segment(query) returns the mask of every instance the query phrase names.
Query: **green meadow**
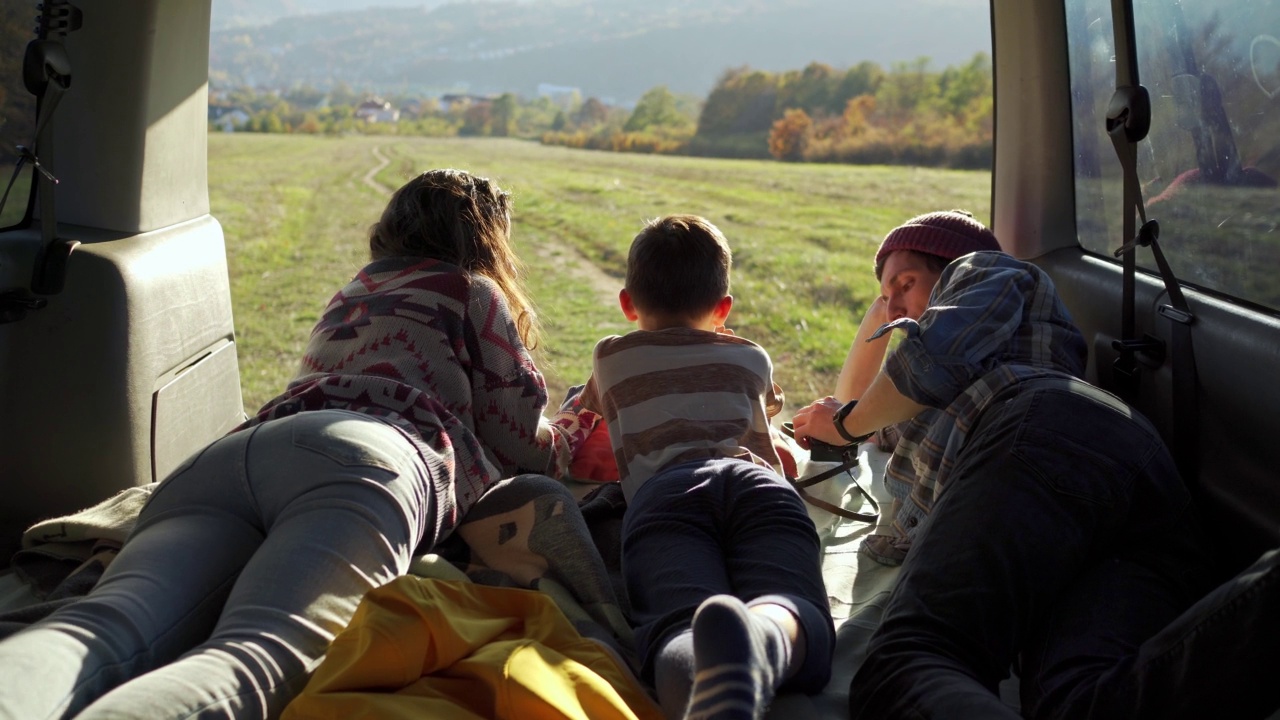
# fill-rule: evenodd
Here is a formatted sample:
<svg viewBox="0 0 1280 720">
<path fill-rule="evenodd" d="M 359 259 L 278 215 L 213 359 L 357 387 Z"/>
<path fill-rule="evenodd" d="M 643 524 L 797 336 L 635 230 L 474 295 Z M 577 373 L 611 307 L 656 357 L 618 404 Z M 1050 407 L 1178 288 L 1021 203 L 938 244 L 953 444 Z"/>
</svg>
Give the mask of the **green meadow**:
<svg viewBox="0 0 1280 720">
<path fill-rule="evenodd" d="M 988 222 L 990 173 L 917 168 L 804 164 L 609 153 L 544 146 L 523 140 L 213 134 L 209 136 L 210 208 L 225 232 L 245 407 L 251 413 L 282 389 L 295 370 L 310 330 L 329 298 L 367 259 L 366 233 L 385 205 L 389 192 L 417 172 L 434 167 L 457 167 L 492 178 L 514 195 L 514 243 L 526 266 L 528 287 L 538 306 L 544 336 L 536 354 L 554 402 L 589 374 L 591 350 L 598 338 L 630 329 L 617 307 L 628 245 L 645 220 L 672 212 L 705 215 L 725 232 L 734 253 L 732 330 L 767 348 L 791 409 L 830 392 L 864 308 L 879 292 L 871 270 L 874 253 L 884 233 L 914 214 L 936 209 L 967 208 Z"/>
</svg>

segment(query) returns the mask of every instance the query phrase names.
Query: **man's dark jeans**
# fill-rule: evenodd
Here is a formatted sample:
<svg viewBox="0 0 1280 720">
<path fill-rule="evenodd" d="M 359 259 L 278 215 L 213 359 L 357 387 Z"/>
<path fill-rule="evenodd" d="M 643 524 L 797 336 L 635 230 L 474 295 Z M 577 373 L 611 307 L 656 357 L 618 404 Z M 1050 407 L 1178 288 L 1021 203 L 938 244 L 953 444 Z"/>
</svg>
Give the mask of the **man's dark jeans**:
<svg viewBox="0 0 1280 720">
<path fill-rule="evenodd" d="M 1187 609 L 1205 589 L 1205 543 L 1195 524 L 1195 509 L 1165 446 L 1147 420 L 1110 395 L 1081 382 L 1035 380 L 1022 385 L 984 411 L 947 479 L 940 498 L 909 551 L 893 596 L 849 692 L 852 718 L 1019 717 L 1018 711 L 1000 702 L 995 689 L 1016 661 L 1020 662 L 1022 709 L 1026 717 L 1095 718 L 1263 716 L 1280 702 L 1280 683 L 1265 679 L 1280 663 L 1277 553 L 1268 553 L 1249 570 Z"/>
</svg>

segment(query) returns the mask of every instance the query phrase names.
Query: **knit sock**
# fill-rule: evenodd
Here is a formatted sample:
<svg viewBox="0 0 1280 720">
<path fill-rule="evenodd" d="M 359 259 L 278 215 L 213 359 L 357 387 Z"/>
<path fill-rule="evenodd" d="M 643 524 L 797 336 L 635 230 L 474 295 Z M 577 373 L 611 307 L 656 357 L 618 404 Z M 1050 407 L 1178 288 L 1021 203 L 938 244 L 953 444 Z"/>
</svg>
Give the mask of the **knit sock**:
<svg viewBox="0 0 1280 720">
<path fill-rule="evenodd" d="M 695 672 L 689 707 L 686 716 L 687 720 L 757 720 L 761 718 L 786 674 L 790 661 L 790 643 L 777 623 L 766 617 L 752 613 L 742 601 L 733 596 L 717 595 L 703 602 L 694 617 L 693 632 Z"/>
<path fill-rule="evenodd" d="M 694 674 L 694 653 L 691 629 L 686 629 L 671 638 L 658 652 L 654 659 L 654 676 L 655 690 L 659 704 L 667 718 L 682 718 L 688 706 Z"/>
</svg>

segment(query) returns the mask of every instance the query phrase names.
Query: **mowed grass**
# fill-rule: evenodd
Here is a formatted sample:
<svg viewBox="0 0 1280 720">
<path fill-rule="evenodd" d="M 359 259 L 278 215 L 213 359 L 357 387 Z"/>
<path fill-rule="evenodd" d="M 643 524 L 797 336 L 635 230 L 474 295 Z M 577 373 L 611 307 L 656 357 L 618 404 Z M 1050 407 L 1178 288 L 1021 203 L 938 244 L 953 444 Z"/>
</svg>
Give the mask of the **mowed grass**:
<svg viewBox="0 0 1280 720">
<path fill-rule="evenodd" d="M 871 270 L 874 253 L 885 232 L 918 212 L 967 207 L 985 223 L 989 218 L 990 173 L 911 168 L 817 165 L 604 153 L 550 147 L 517 140 L 214 134 L 209 137 L 210 208 L 225 230 L 246 409 L 252 412 L 280 391 L 294 372 L 312 326 L 327 301 L 367 260 L 366 230 L 379 216 L 388 196 L 362 180 L 378 164 L 375 149 L 391 162 L 374 177 L 383 188 L 396 188 L 415 173 L 434 167 L 458 167 L 493 179 L 514 194 L 514 243 L 528 269 L 527 284 L 538 306 L 544 333 L 536 355 L 554 401 L 589 375 L 591 349 L 600 337 L 630 330 L 616 305 L 629 244 L 645 220 L 674 212 L 706 216 L 724 231 L 734 252 L 732 329 L 768 349 L 791 410 L 830 392 L 865 306 L 879 293 Z"/>
</svg>

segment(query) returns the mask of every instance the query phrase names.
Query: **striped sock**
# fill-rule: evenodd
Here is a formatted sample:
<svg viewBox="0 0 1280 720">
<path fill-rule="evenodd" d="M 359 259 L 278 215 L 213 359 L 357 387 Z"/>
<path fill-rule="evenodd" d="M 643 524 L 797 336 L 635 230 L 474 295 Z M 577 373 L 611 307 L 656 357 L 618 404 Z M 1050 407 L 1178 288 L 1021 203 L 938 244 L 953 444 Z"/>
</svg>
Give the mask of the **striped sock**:
<svg viewBox="0 0 1280 720">
<path fill-rule="evenodd" d="M 784 675 L 789 662 L 790 648 L 781 628 L 770 619 L 751 613 L 742 601 L 733 596 L 717 595 L 703 602 L 692 621 L 695 662 L 694 681 L 686 720 L 757 720 L 762 717 Z"/>
</svg>

